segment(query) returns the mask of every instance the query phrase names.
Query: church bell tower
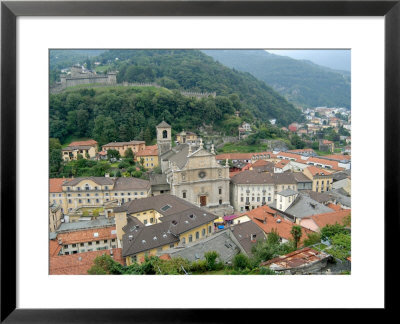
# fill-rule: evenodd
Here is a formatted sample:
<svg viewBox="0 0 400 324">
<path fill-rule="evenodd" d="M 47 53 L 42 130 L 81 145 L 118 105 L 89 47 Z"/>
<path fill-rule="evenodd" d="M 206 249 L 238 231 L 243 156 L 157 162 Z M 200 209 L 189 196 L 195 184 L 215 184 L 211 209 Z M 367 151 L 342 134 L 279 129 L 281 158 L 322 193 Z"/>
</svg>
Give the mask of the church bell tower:
<svg viewBox="0 0 400 324">
<path fill-rule="evenodd" d="M 159 156 L 172 149 L 171 148 L 171 127 L 167 122 L 163 121 L 158 125 L 156 126 L 157 136 L 157 143 Z"/>
</svg>

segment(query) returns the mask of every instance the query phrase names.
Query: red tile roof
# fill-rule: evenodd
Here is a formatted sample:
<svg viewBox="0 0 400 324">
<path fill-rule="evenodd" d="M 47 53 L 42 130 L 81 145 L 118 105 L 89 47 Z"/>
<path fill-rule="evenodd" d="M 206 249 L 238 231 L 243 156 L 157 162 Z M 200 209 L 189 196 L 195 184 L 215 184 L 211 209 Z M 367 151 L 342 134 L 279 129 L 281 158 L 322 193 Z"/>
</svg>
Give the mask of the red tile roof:
<svg viewBox="0 0 400 324">
<path fill-rule="evenodd" d="M 326 206 L 336 211 L 339 211 L 343 209 L 338 205 L 331 203 L 330 203 Z"/>
<path fill-rule="evenodd" d="M 137 156 L 157 156 L 158 154 L 158 149 L 157 145 L 152 145 L 154 146 L 148 146 L 143 150 L 140 151 L 135 154 Z"/>
<path fill-rule="evenodd" d="M 69 144 L 68 146 L 94 146 L 98 144 L 98 142 L 92 139 L 84 141 L 76 141 Z"/>
<path fill-rule="evenodd" d="M 72 180 L 72 178 L 50 178 L 49 181 L 49 192 L 51 193 L 58 192 L 62 192 L 62 185 L 64 182 Z"/>
<path fill-rule="evenodd" d="M 332 173 L 324 169 L 318 167 L 312 166 L 308 166 L 310 167 L 305 168 L 310 171 L 310 172 L 313 176 L 318 175 L 329 175 Z"/>
<path fill-rule="evenodd" d="M 49 255 L 52 256 L 57 256 L 61 249 L 61 245 L 58 244 L 58 240 L 50 240 L 49 247 Z"/>
<path fill-rule="evenodd" d="M 50 267 L 49 271 L 50 275 L 88 275 L 87 271 L 94 265 L 94 259 L 99 256 L 106 254 L 110 255 L 110 250 L 102 250 L 100 251 L 94 251 L 88 252 L 69 255 L 56 256 L 50 257 Z M 120 248 L 118 249 L 113 249 L 113 259 L 121 264 L 124 264 L 122 256 L 122 249 Z"/>
<path fill-rule="evenodd" d="M 324 158 L 338 160 L 338 161 L 343 160 L 351 160 L 351 156 L 349 155 L 331 154 L 333 155 L 327 155 L 322 158 Z"/>
<path fill-rule="evenodd" d="M 298 225 L 277 215 L 276 211 L 266 205 L 242 214 L 241 215 L 246 215 L 267 234 L 272 232 L 273 229 L 275 229 L 279 236 L 283 238 L 288 240 L 292 239 L 291 231 L 293 226 Z M 312 231 L 301 226 L 302 232 L 302 236 L 300 242 L 307 238 L 307 233 L 312 233 Z M 280 219 L 280 223 L 276 222 Z"/>
<path fill-rule="evenodd" d="M 319 228 L 323 228 L 327 225 L 333 225 L 337 223 L 343 225 L 343 220 L 351 214 L 351 210 L 349 209 L 345 209 L 343 210 L 327 213 L 314 215 L 310 217 L 316 224 Z"/>
<path fill-rule="evenodd" d="M 114 239 L 118 236 L 115 234 L 111 234 L 111 231 L 116 230 L 115 226 L 110 227 L 85 230 L 63 233 L 58 234 L 57 239 L 62 241 L 62 245 L 67 244 L 74 244 L 84 242 L 96 241 L 100 240 L 109 239 Z M 95 233 L 98 233 L 98 236 L 94 236 Z"/>
</svg>

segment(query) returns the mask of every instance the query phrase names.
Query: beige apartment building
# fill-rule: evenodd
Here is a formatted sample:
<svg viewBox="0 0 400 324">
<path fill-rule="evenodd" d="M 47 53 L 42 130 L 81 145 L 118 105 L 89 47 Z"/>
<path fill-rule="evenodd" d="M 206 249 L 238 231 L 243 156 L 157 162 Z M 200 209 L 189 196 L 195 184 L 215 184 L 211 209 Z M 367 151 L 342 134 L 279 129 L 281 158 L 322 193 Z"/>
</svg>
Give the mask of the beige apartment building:
<svg viewBox="0 0 400 324">
<path fill-rule="evenodd" d="M 134 141 L 126 142 L 113 142 L 103 145 L 102 148 L 103 151 L 107 151 L 111 149 L 119 152 L 121 156 L 125 156 L 125 152 L 130 148 L 134 154 L 143 150 L 146 148 L 145 141 L 138 141 L 132 140 Z"/>
<path fill-rule="evenodd" d="M 62 157 L 64 161 L 66 161 L 77 160 L 79 155 L 80 155 L 85 159 L 95 159 L 98 151 L 98 145 L 97 141 L 93 140 L 88 140 L 86 141 L 79 141 L 73 142 L 66 147 L 62 149 Z"/>
<path fill-rule="evenodd" d="M 55 202 L 60 205 L 64 214 L 70 213 L 80 208 L 88 208 L 103 207 L 107 204 L 113 202 L 117 204 L 122 204 L 136 199 L 145 198 L 151 195 L 150 182 L 146 180 L 130 177 L 125 178 L 97 177 L 82 177 L 71 179 L 50 179 L 50 203 Z"/>
</svg>

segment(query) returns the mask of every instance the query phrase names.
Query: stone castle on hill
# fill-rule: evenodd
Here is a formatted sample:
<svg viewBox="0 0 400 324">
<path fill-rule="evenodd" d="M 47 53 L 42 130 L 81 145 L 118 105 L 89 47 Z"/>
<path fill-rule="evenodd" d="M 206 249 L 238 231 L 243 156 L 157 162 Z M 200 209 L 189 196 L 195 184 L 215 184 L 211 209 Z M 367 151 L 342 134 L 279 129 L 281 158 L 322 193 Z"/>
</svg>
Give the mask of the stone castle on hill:
<svg viewBox="0 0 400 324">
<path fill-rule="evenodd" d="M 63 91 L 69 87 L 86 84 L 89 87 L 107 86 L 112 85 L 117 85 L 117 84 L 116 72 L 109 72 L 106 74 L 96 74 L 95 72 L 84 70 L 79 66 L 72 66 L 71 69 L 71 73 L 67 75 L 65 74 L 60 76 L 60 80 L 55 86 L 50 88 L 50 93 L 58 93 Z M 216 98 L 216 92 L 207 92 L 185 91 L 179 91 L 184 96 L 189 97 L 193 97 L 198 99 L 211 97 Z M 123 82 L 118 84 L 118 85 L 123 86 L 148 87 L 155 87 L 159 88 L 162 87 L 158 84 L 153 82 L 151 83 L 143 83 L 137 82 L 131 83 L 127 82 Z"/>
<path fill-rule="evenodd" d="M 83 84 L 104 84 L 113 85 L 117 83 L 116 76 L 116 72 L 109 72 L 106 74 L 97 74 L 93 72 L 87 71 L 88 72 L 83 71 L 80 67 L 74 66 L 71 69 L 71 75 L 60 75 L 61 82 L 61 86 L 64 88 L 70 87 Z"/>
</svg>

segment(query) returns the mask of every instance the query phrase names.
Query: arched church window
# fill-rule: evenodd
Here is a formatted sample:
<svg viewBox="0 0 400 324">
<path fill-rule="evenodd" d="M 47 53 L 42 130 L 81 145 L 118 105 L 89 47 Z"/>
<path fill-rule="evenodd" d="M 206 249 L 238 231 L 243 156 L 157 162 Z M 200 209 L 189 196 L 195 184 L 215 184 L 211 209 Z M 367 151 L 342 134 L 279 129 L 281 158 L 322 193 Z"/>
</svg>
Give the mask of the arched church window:
<svg viewBox="0 0 400 324">
<path fill-rule="evenodd" d="M 167 130 L 165 130 L 161 133 L 163 134 L 163 138 L 167 138 L 168 136 Z"/>
</svg>

